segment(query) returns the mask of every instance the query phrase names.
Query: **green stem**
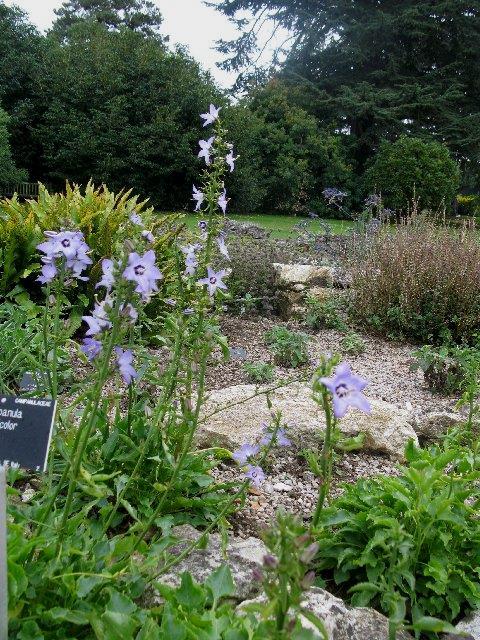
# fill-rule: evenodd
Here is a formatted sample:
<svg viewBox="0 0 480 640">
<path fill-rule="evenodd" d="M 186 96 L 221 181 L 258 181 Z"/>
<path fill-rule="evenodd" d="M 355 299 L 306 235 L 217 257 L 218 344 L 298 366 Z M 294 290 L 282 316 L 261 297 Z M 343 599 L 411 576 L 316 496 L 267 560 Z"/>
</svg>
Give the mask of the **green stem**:
<svg viewBox="0 0 480 640">
<path fill-rule="evenodd" d="M 332 469 L 332 449 L 331 445 L 332 435 L 335 426 L 335 422 L 331 412 L 330 399 L 328 392 L 322 391 L 323 406 L 326 420 L 326 428 L 321 459 L 321 472 L 322 476 L 320 480 L 321 482 L 317 503 L 311 525 L 313 529 L 318 526 L 319 519 L 324 506 L 325 500 L 329 492 Z"/>
</svg>

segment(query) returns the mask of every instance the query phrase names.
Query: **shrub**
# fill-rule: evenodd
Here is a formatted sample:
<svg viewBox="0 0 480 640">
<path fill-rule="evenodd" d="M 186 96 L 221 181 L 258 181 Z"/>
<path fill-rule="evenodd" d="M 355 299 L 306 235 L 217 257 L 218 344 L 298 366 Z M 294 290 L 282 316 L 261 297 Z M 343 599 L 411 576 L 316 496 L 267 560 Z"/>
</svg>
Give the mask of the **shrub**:
<svg viewBox="0 0 480 640">
<path fill-rule="evenodd" d="M 366 192 L 376 191 L 382 194 L 386 206 L 398 211 L 406 210 L 414 198 L 418 199 L 419 205 L 422 209 L 438 210 L 442 205 L 448 208 L 454 199 L 459 185 L 460 175 L 458 166 L 451 156 L 446 146 L 435 142 L 424 142 L 420 139 L 403 136 L 394 142 L 383 141 L 372 164 L 365 173 L 364 184 Z"/>
<path fill-rule="evenodd" d="M 307 295 L 305 301 L 307 312 L 306 310 L 305 322 L 308 326 L 316 330 L 324 328 L 343 330 L 347 327 L 339 313 L 339 308 L 338 301 L 331 297 L 321 300 L 311 295 Z"/>
<path fill-rule="evenodd" d="M 480 196 L 476 194 L 468 195 L 461 195 L 457 195 L 458 213 L 459 215 L 470 216 L 478 216 L 480 213 Z"/>
<path fill-rule="evenodd" d="M 262 383 L 271 382 L 274 377 L 274 367 L 269 363 L 264 362 L 248 363 L 248 362 L 244 364 L 244 369 L 247 375 L 250 382 L 255 383 Z"/>
<path fill-rule="evenodd" d="M 352 283 L 353 303 L 350 309 L 356 319 L 390 336 L 408 338 L 424 343 L 442 343 L 447 335 L 456 343 L 471 341 L 474 334 L 480 330 L 480 245 L 474 233 L 462 233 L 441 227 L 436 227 L 421 216 L 393 230 L 384 230 L 370 240 L 368 247 L 360 255 L 356 255 L 352 265 Z"/>
<path fill-rule="evenodd" d="M 291 331 L 282 326 L 275 326 L 265 334 L 265 339 L 273 353 L 275 362 L 280 366 L 291 367 L 297 367 L 308 362 L 308 337 L 305 333 Z"/>
</svg>

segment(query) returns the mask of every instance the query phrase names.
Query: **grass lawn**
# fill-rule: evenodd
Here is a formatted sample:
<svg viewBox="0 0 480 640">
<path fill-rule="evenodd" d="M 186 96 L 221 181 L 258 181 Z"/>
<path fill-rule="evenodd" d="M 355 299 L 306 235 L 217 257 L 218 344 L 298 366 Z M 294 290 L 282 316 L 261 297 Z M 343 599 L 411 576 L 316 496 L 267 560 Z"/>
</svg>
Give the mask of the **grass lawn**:
<svg viewBox="0 0 480 640">
<path fill-rule="evenodd" d="M 300 217 L 273 215 L 232 215 L 231 218 L 240 222 L 251 222 L 272 231 L 272 238 L 287 238 L 291 232 L 294 226 L 304 219 Z M 323 221 L 331 226 L 334 234 L 343 234 L 354 225 L 353 221 L 329 219 Z M 201 218 L 193 214 L 187 214 L 186 216 L 188 227 L 192 229 L 196 228 L 197 222 Z M 322 228 L 319 220 L 313 220 L 308 228 L 315 232 L 322 232 Z"/>
</svg>

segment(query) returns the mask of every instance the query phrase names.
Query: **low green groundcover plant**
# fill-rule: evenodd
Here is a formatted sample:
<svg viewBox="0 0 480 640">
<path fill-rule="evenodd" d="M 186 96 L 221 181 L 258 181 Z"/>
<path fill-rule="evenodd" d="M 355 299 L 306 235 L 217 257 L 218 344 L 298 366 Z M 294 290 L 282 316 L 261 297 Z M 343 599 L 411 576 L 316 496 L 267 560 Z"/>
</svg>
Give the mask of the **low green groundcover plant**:
<svg viewBox="0 0 480 640">
<path fill-rule="evenodd" d="M 276 364 L 287 367 L 297 367 L 308 362 L 308 336 L 304 333 L 292 331 L 283 326 L 277 325 L 265 333 L 265 341 L 273 353 Z"/>
<path fill-rule="evenodd" d="M 435 632 L 441 630 L 437 618 L 451 622 L 463 614 L 480 606 L 480 525 L 476 511 L 480 497 L 478 447 L 461 448 L 450 445 L 448 449 L 436 446 L 426 450 L 416 448 L 411 442 L 406 449 L 408 465 L 398 477 L 381 476 L 377 478 L 360 480 L 353 485 L 346 485 L 344 494 L 323 511 L 319 520 L 317 568 L 330 586 L 334 584 L 355 606 L 374 606 L 399 624 L 409 621 L 415 629 L 433 633 L 430 637 L 436 637 Z"/>
<path fill-rule="evenodd" d="M 274 377 L 274 368 L 272 364 L 265 362 L 248 362 L 244 364 L 244 369 L 250 382 L 259 384 L 260 383 L 271 382 Z"/>
</svg>

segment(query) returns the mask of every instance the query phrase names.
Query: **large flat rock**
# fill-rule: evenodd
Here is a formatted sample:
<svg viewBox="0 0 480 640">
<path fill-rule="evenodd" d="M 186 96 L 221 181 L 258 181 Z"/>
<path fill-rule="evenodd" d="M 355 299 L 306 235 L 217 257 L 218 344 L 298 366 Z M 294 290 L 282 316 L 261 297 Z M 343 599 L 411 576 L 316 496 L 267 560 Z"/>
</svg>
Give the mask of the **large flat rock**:
<svg viewBox="0 0 480 640">
<path fill-rule="evenodd" d="M 323 412 L 314 401 L 309 385 L 302 383 L 295 383 L 269 393 L 273 407 L 271 411 L 267 406 L 266 395 L 258 395 L 259 388 L 254 385 L 238 385 L 218 390 L 212 391 L 204 405 L 200 418 L 202 422 L 197 435 L 198 441 L 203 447 L 215 445 L 233 449 L 247 442 L 252 444 L 261 437 L 262 423 L 270 422 L 272 410 L 282 412 L 283 419 L 290 427 L 289 434 L 295 442 L 303 447 L 318 445 L 321 435 L 325 429 L 325 420 Z M 411 439 L 418 444 L 417 436 L 411 424 L 412 418 L 410 412 L 380 400 L 371 400 L 372 411 L 370 415 L 351 409 L 338 425 L 342 433 L 350 437 L 365 432 L 365 450 L 385 454 L 396 460 L 403 460 L 405 444 Z"/>
<path fill-rule="evenodd" d="M 326 287 L 333 285 L 334 270 L 328 266 L 323 266 L 296 264 L 290 264 L 274 263 L 273 265 L 279 284 L 283 285 L 287 288 L 291 288 L 295 285 L 300 284 L 307 286 L 312 286 L 316 285 Z"/>
</svg>

